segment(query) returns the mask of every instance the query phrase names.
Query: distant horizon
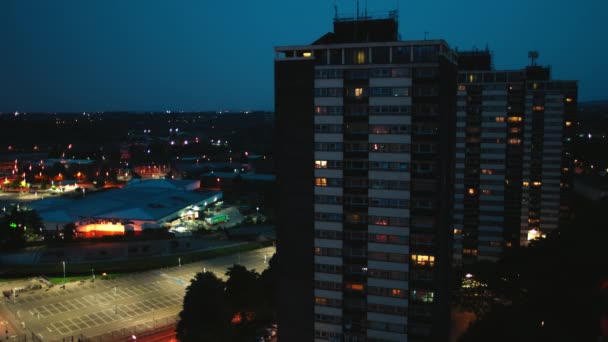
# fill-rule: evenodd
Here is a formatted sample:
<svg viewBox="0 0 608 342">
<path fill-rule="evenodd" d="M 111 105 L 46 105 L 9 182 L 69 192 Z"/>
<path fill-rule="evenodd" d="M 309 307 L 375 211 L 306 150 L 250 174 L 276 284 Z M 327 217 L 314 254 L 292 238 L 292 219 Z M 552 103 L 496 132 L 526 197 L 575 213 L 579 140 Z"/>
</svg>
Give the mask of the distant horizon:
<svg viewBox="0 0 608 342">
<path fill-rule="evenodd" d="M 165 110 L 113 110 L 91 111 L 86 110 L 80 111 L 6 111 L 0 111 L 0 115 L 9 114 L 13 114 L 17 112 L 20 114 L 71 114 L 82 115 L 83 113 L 90 114 L 115 113 L 121 113 L 144 114 L 149 113 L 160 114 L 165 113 L 165 114 L 186 113 L 204 113 L 227 114 L 271 113 L 275 113 L 275 109 L 248 109 L 246 110 L 221 110 L 223 111 L 215 110 L 169 110 L 169 113 Z M 578 105 L 598 103 L 608 103 L 608 97 L 604 99 L 592 100 L 578 101 Z"/>
<path fill-rule="evenodd" d="M 75 111 L 0 111 L 0 115 L 18 113 L 19 115 L 36 114 L 73 114 L 77 115 L 111 113 L 121 113 L 144 114 L 150 113 L 159 114 L 166 114 L 191 113 L 204 113 L 227 114 L 246 114 L 244 115 L 255 113 L 274 113 L 275 110 L 249 109 L 247 110 L 224 110 L 220 111 L 216 110 L 113 110 L 91 111 L 86 110 L 82 111 L 77 110 Z"/>
</svg>

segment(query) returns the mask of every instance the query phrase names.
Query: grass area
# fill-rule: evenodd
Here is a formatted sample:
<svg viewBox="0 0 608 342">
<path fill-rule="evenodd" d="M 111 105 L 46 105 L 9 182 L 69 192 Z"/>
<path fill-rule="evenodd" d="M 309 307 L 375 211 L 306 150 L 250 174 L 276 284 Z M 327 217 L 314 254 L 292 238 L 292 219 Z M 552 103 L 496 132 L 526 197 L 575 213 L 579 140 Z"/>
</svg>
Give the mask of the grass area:
<svg viewBox="0 0 608 342">
<path fill-rule="evenodd" d="M 125 273 L 111 273 L 104 276 L 101 274 L 96 274 L 96 281 L 101 279 L 105 280 L 110 279 L 117 279 L 127 274 Z M 78 276 L 66 276 L 65 280 L 66 284 L 68 282 L 84 280 L 88 281 L 91 280 L 91 275 L 80 275 Z M 61 275 L 61 277 L 48 277 L 50 282 L 56 285 L 60 285 L 64 283 L 64 279 Z"/>
<path fill-rule="evenodd" d="M 9 282 L 25 280 L 25 278 L 0 278 L 0 284 Z"/>
<path fill-rule="evenodd" d="M 203 251 L 188 252 L 166 256 L 152 256 L 144 258 L 128 259 L 124 260 L 98 261 L 93 261 L 78 263 L 66 263 L 66 273 L 74 280 L 91 279 L 91 269 L 95 269 L 96 279 L 102 279 L 101 273 L 105 272 L 108 274 L 107 278 L 114 278 L 126 273 L 138 272 L 167 267 L 177 266 L 179 257 L 182 264 L 229 255 L 254 250 L 264 246 L 256 242 L 247 242 L 236 246 L 232 246 Z M 63 281 L 63 269 L 60 263 L 54 264 L 39 264 L 35 265 L 3 266 L 3 276 L 11 278 L 45 275 L 52 279 L 58 279 L 60 285 Z M 5 281 L 11 281 L 15 279 L 9 279 Z"/>
</svg>

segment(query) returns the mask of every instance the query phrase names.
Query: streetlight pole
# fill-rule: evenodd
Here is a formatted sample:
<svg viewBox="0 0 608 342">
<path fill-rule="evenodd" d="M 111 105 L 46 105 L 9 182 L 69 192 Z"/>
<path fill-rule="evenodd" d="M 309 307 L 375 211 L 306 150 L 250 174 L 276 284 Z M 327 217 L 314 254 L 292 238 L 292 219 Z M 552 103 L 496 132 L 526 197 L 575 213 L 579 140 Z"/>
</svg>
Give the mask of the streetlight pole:
<svg viewBox="0 0 608 342">
<path fill-rule="evenodd" d="M 92 280 L 94 283 L 95 279 L 94 268 L 92 268 Z"/>
<path fill-rule="evenodd" d="M 66 270 L 65 261 L 62 261 L 63 271 L 63 289 L 65 289 L 66 275 Z"/>
</svg>

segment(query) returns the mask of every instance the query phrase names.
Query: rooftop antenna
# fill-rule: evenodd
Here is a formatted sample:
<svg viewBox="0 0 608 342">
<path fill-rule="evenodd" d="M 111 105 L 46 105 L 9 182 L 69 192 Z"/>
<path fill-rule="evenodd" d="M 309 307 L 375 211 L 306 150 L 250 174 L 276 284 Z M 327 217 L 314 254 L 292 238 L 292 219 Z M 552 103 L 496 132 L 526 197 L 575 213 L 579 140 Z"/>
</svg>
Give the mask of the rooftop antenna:
<svg viewBox="0 0 608 342">
<path fill-rule="evenodd" d="M 334 0 L 334 10 L 335 14 L 334 19 L 337 20 L 338 18 L 338 11 L 337 0 Z"/>
<path fill-rule="evenodd" d="M 531 62 L 531 66 L 535 66 L 536 64 L 536 58 L 537 60 L 539 56 L 539 52 L 537 51 L 529 51 L 528 54 L 529 59 L 530 57 Z"/>
<path fill-rule="evenodd" d="M 359 20 L 359 12 L 360 14 L 359 5 L 359 0 L 357 0 L 356 3 L 356 19 Z"/>
<path fill-rule="evenodd" d="M 365 0 L 365 8 L 364 15 L 367 20 L 368 15 L 368 11 L 367 0 Z"/>
</svg>

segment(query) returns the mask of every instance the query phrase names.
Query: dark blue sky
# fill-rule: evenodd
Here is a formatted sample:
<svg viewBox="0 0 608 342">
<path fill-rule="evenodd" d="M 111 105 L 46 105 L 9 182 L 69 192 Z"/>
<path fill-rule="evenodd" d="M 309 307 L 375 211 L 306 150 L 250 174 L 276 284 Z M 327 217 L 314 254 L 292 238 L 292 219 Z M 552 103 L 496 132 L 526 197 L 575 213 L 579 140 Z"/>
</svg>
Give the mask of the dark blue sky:
<svg viewBox="0 0 608 342">
<path fill-rule="evenodd" d="M 0 0 L 0 111 L 200 110 L 236 109 L 273 109 L 273 46 L 308 44 L 332 29 L 333 0 L 286 1 L 282 0 L 240 1 L 218 0 Z M 607 99 L 608 47 L 606 43 L 608 0 L 521 0 L 499 1 L 477 0 L 429 0 L 423 1 L 371 0 L 368 7 L 369 12 L 391 10 L 400 2 L 400 30 L 403 39 L 422 39 L 426 30 L 429 39 L 442 38 L 459 50 L 490 47 L 496 68 L 520 68 L 528 63 L 527 52 L 534 49 L 540 52 L 539 64 L 551 65 L 554 78 L 579 80 L 579 100 Z M 355 12 L 354 1 L 338 1 L 340 13 Z"/>
</svg>

